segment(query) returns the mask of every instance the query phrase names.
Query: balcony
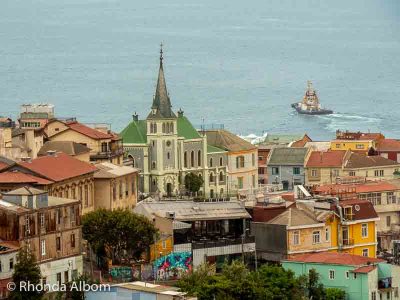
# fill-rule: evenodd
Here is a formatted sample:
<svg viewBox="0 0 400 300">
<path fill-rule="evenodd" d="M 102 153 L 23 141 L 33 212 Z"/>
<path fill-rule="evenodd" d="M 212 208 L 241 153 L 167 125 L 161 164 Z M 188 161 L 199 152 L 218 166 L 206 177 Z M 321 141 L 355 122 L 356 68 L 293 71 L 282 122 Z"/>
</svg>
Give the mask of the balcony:
<svg viewBox="0 0 400 300">
<path fill-rule="evenodd" d="M 349 239 L 349 238 L 347 239 L 343 239 L 343 246 L 353 246 L 354 244 L 354 239 Z"/>
<path fill-rule="evenodd" d="M 248 236 L 243 239 L 241 238 L 230 238 L 228 237 L 224 238 L 220 238 L 216 240 L 208 240 L 206 239 L 198 241 L 193 241 L 192 243 L 192 247 L 194 250 L 197 249 L 213 248 L 218 247 L 223 247 L 233 245 L 238 245 L 245 244 L 251 243 L 255 243 L 255 237 L 253 236 Z"/>
<path fill-rule="evenodd" d="M 121 147 L 114 150 L 106 151 L 100 151 L 96 153 L 90 155 L 91 160 L 102 159 L 107 159 L 122 155 L 124 152 L 123 148 Z"/>
</svg>

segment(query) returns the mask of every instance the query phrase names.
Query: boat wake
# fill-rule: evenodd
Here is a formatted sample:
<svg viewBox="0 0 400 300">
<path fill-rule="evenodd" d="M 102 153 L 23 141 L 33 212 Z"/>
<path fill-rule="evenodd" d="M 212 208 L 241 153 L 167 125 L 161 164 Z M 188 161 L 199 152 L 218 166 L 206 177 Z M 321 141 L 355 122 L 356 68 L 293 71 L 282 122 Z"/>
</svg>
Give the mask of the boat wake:
<svg viewBox="0 0 400 300">
<path fill-rule="evenodd" d="M 329 115 L 319 116 L 318 117 L 326 122 L 326 129 L 333 132 L 338 129 L 345 130 L 358 130 L 362 131 L 369 130 L 379 130 L 379 126 L 382 120 L 381 118 L 373 117 L 369 117 L 360 115 L 356 115 L 341 113 L 334 113 Z"/>
</svg>

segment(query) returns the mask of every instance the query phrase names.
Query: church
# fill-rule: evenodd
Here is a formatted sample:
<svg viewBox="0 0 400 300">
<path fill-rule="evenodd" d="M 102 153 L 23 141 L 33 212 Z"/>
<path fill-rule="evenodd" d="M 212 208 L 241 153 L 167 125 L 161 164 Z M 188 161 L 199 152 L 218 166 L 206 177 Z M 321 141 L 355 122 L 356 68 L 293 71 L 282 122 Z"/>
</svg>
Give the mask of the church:
<svg viewBox="0 0 400 300">
<path fill-rule="evenodd" d="M 181 109 L 176 113 L 172 110 L 171 101 L 167 90 L 163 62 L 163 52 L 161 47 L 158 78 L 155 93 L 150 111 L 146 119 L 139 120 L 139 116 L 135 113 L 132 120 L 120 134 L 123 140 L 125 156 L 132 161 L 133 166 L 141 170 L 141 176 L 139 186 L 141 192 L 160 195 L 168 197 L 186 194 L 184 181 L 187 174 L 192 173 L 203 178 L 203 185 L 198 194 L 212 198 L 224 198 L 227 193 L 228 180 L 227 175 L 228 151 L 208 144 L 206 134 L 197 131 Z"/>
</svg>

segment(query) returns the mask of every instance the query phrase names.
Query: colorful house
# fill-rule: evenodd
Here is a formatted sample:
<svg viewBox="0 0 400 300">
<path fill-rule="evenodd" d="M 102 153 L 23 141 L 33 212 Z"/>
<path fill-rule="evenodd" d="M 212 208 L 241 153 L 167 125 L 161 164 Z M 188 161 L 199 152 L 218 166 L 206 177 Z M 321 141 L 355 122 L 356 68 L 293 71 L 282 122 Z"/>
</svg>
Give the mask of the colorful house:
<svg viewBox="0 0 400 300">
<path fill-rule="evenodd" d="M 282 262 L 282 265 L 285 269 L 293 271 L 297 276 L 304 275 L 308 275 L 311 269 L 315 269 L 320 276 L 320 281 L 325 287 L 332 288 L 337 288 L 345 291 L 347 300 L 358 300 L 397 299 L 400 279 L 400 266 L 387 264 L 384 260 L 373 258 L 354 255 L 343 253 L 321 252 L 319 253 L 303 254 L 292 257 Z"/>
</svg>

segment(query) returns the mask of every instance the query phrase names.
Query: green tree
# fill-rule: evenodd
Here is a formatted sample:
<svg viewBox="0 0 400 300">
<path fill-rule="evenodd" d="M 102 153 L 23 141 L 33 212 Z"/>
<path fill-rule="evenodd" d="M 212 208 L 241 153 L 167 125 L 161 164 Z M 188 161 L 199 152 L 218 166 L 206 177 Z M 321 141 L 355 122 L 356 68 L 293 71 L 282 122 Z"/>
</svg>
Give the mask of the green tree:
<svg viewBox="0 0 400 300">
<path fill-rule="evenodd" d="M 190 173 L 185 176 L 185 186 L 186 190 L 191 191 L 189 192 L 195 193 L 199 191 L 203 184 L 203 179 L 199 176 L 193 173 Z"/>
<path fill-rule="evenodd" d="M 309 298 L 316 299 L 325 299 L 325 289 L 323 285 L 319 281 L 320 276 L 316 271 L 315 269 L 311 269 L 309 272 L 307 285 L 308 293 Z"/>
<path fill-rule="evenodd" d="M 44 292 L 32 291 L 26 291 L 20 288 L 22 282 L 27 284 L 29 283 L 35 285 L 40 284 L 41 280 L 41 272 L 39 267 L 33 254 L 26 248 L 21 248 L 18 253 L 17 258 L 17 262 L 14 267 L 14 271 L 12 279 L 16 286 L 15 290 L 10 293 L 9 298 L 11 300 L 37 300 L 42 299 Z"/>
<path fill-rule="evenodd" d="M 326 288 L 326 300 L 345 300 L 346 298 L 345 290 L 344 292 L 343 290 L 336 288 Z"/>
<path fill-rule="evenodd" d="M 119 209 L 111 211 L 104 209 L 99 209 L 87 214 L 82 217 L 82 225 L 83 238 L 87 240 L 95 252 L 101 257 L 106 257 L 110 259 L 115 263 L 120 263 L 124 260 L 134 259 L 138 259 L 145 250 L 154 242 L 154 238 L 158 232 L 152 223 L 145 217 L 134 213 L 128 210 Z"/>
</svg>

